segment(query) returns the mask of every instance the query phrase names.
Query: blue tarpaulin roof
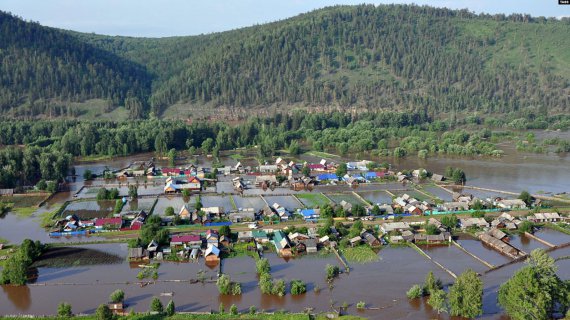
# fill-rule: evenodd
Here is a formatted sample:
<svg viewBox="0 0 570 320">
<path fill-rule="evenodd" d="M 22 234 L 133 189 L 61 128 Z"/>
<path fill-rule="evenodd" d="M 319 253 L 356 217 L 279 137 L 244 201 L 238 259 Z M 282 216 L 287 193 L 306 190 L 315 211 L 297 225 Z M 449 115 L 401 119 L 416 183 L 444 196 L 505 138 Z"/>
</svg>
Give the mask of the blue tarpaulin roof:
<svg viewBox="0 0 570 320">
<path fill-rule="evenodd" d="M 338 176 L 336 174 L 332 173 L 324 173 L 326 174 L 321 174 L 317 176 L 317 179 L 322 181 L 323 180 L 338 180 Z"/>
<path fill-rule="evenodd" d="M 315 213 L 314 209 L 302 209 L 301 212 L 302 215 L 306 217 L 309 217 L 315 215 Z"/>
</svg>

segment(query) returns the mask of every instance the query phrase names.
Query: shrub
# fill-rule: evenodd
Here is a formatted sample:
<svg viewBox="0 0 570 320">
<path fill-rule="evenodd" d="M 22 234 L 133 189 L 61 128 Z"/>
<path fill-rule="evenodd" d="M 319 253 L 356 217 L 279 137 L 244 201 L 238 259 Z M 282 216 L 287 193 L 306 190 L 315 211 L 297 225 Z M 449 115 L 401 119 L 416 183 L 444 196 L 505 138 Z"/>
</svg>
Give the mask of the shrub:
<svg viewBox="0 0 570 320">
<path fill-rule="evenodd" d="M 366 307 L 366 303 L 363 301 L 359 301 L 356 305 L 357 309 L 364 309 Z"/>
<path fill-rule="evenodd" d="M 269 262 L 267 258 L 263 258 L 256 261 L 256 269 L 258 274 L 269 273 L 271 269 Z"/>
<path fill-rule="evenodd" d="M 72 315 L 72 307 L 69 303 L 63 302 L 62 302 L 58 305 L 57 312 L 57 313 L 59 317 L 71 317 Z"/>
<path fill-rule="evenodd" d="M 109 300 L 113 303 L 118 303 L 124 301 L 124 299 L 125 295 L 123 290 L 117 289 L 119 290 L 116 290 L 110 295 Z"/>
<path fill-rule="evenodd" d="M 273 286 L 273 294 L 282 297 L 285 295 L 286 291 L 286 285 L 284 280 L 280 279 L 276 281 Z"/>
<path fill-rule="evenodd" d="M 161 301 L 156 297 L 154 297 L 151 301 L 150 307 L 150 311 L 159 313 L 159 314 L 163 313 L 163 306 Z"/>
<path fill-rule="evenodd" d="M 254 306 L 250 306 L 249 310 L 249 314 L 251 315 L 255 315 L 257 311 L 256 307 Z"/>
<path fill-rule="evenodd" d="M 334 265 L 327 264 L 326 269 L 325 267 L 326 273 L 326 277 L 329 281 L 333 279 L 338 276 L 340 271 L 338 266 Z"/>
<path fill-rule="evenodd" d="M 112 320 L 113 318 L 113 314 L 112 312 L 106 304 L 102 304 L 97 308 L 96 313 L 96 319 L 99 320 Z"/>
<path fill-rule="evenodd" d="M 423 289 L 420 285 L 416 284 L 417 285 L 414 285 L 408 290 L 406 294 L 409 299 L 414 299 L 422 297 L 423 295 L 424 290 Z"/>
<path fill-rule="evenodd" d="M 173 216 L 174 214 L 174 208 L 170 206 L 166 208 L 165 211 L 165 216 Z"/>
<path fill-rule="evenodd" d="M 236 316 L 234 315 L 238 315 L 238 310 L 236 305 L 235 304 L 231 304 L 233 305 L 230 308 L 230 314 Z"/>
<path fill-rule="evenodd" d="M 297 295 L 302 294 L 306 292 L 306 284 L 301 280 L 299 280 L 295 279 L 291 281 L 291 288 L 290 290 L 292 295 Z"/>
<path fill-rule="evenodd" d="M 173 316 L 175 313 L 175 305 L 173 300 L 170 300 L 168 304 L 167 303 L 166 312 L 167 316 Z"/>
</svg>

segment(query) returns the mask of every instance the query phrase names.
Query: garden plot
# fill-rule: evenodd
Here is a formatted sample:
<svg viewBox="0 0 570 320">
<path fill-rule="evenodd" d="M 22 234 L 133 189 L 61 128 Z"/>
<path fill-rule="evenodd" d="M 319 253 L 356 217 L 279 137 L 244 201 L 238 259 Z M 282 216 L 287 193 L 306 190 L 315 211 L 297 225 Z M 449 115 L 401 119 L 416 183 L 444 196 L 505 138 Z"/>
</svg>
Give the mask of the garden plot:
<svg viewBox="0 0 570 320">
<path fill-rule="evenodd" d="M 268 205 L 274 205 L 272 204 L 276 203 L 282 206 L 288 210 L 288 211 L 292 212 L 301 207 L 302 207 L 301 203 L 298 201 L 292 196 L 264 196 L 265 200 L 270 204 Z"/>
<path fill-rule="evenodd" d="M 190 197 L 189 201 L 185 202 L 183 197 L 160 197 L 154 209 L 153 214 L 157 214 L 163 216 L 167 207 L 173 207 L 175 214 L 179 212 L 183 205 L 188 203 L 193 209 L 196 201 L 196 197 Z"/>
<path fill-rule="evenodd" d="M 249 197 L 233 196 L 233 198 L 238 209 L 239 208 L 254 208 L 255 211 L 258 211 L 262 209 L 266 206 L 266 204 L 261 197 L 257 196 L 253 197 Z"/>
<path fill-rule="evenodd" d="M 300 193 L 302 194 L 297 194 L 296 196 L 306 207 L 311 208 L 318 207 L 322 207 L 327 204 L 332 203 L 323 194 L 319 193 Z"/>
<path fill-rule="evenodd" d="M 136 199 L 131 201 L 127 201 L 123 208 L 122 213 L 125 213 L 133 211 L 139 211 L 143 210 L 147 213 L 149 213 L 153 205 L 156 200 L 155 198 L 143 198 L 141 199 Z"/>
<path fill-rule="evenodd" d="M 371 202 L 374 204 L 391 204 L 392 202 L 392 198 L 387 192 L 383 191 L 367 191 L 365 192 L 359 192 L 359 195 L 366 200 Z"/>
<path fill-rule="evenodd" d="M 222 207 L 224 212 L 228 212 L 233 209 L 232 202 L 230 198 L 230 196 L 202 196 L 200 197 L 203 207 Z"/>
<path fill-rule="evenodd" d="M 99 218 L 106 217 L 112 213 L 115 207 L 115 200 L 106 200 L 104 201 L 88 201 L 74 202 L 69 204 L 62 213 L 63 218 L 64 216 L 75 214 L 81 219 L 86 219 Z"/>
<path fill-rule="evenodd" d="M 352 204 L 353 205 L 359 205 L 363 206 L 367 204 L 362 201 L 352 194 L 332 194 L 334 195 L 329 195 L 327 196 L 335 202 L 335 203 L 339 204 L 343 201 L 345 201 Z"/>
</svg>

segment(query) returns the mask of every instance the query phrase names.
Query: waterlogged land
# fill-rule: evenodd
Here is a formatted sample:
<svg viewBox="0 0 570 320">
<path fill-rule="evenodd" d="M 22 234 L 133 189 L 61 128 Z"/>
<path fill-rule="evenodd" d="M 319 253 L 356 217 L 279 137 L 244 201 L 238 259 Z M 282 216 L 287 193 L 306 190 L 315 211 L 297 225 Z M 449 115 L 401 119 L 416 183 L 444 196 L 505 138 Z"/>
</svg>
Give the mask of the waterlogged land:
<svg viewBox="0 0 570 320">
<path fill-rule="evenodd" d="M 0 308 L 3 314 L 53 314 L 61 300 L 71 303 L 75 313 L 93 313 L 99 304 L 107 301 L 108 295 L 117 288 L 125 291 L 128 308 L 138 312 L 146 311 L 152 298 L 164 292 L 174 292 L 174 297 L 159 297 L 165 305 L 170 298 L 176 302 L 177 311 L 206 312 L 217 309 L 220 302 L 227 306 L 235 303 L 241 312 L 246 312 L 253 304 L 260 310 L 272 312 L 284 309 L 294 312 L 302 312 L 309 308 L 315 312 L 326 312 L 347 302 L 349 313 L 373 319 L 447 318 L 447 315 L 439 315 L 428 306 L 424 299 L 409 301 L 404 294 L 413 284 L 420 283 L 430 269 L 446 284 L 453 283 L 453 277 L 444 268 L 458 274 L 469 268 L 481 274 L 484 284 L 484 319 L 501 319 L 503 313 L 496 303 L 498 286 L 509 278 L 523 263 L 518 263 L 490 272 L 488 266 L 454 246 L 422 246 L 423 250 L 442 266 L 437 265 L 408 246 L 384 247 L 375 254 L 375 259 L 358 260 L 368 255 L 360 252 L 345 253 L 351 272 L 344 273 L 329 286 L 325 278 L 326 264 L 337 265 L 343 270 L 345 266 L 333 255 L 303 256 L 285 261 L 273 253 L 265 253 L 271 264 L 273 278 L 286 280 L 301 279 L 307 283 L 307 293 L 299 296 L 286 295 L 282 298 L 260 294 L 254 260 L 250 257 L 237 257 L 225 259 L 216 267 L 208 267 L 203 260 L 192 263 L 163 262 L 158 270 L 158 279 L 142 288 L 137 277 L 141 267 L 127 261 L 127 247 L 125 243 L 76 245 L 68 248 L 55 247 L 32 266 L 34 281 L 23 287 L 3 286 L 0 295 Z M 249 207 L 259 209 L 276 202 L 293 209 L 343 201 L 355 204 L 364 204 L 363 200 L 374 203 L 389 203 L 393 194 L 410 194 L 448 201 L 450 193 L 437 186 L 427 185 L 415 191 L 413 187 L 395 183 L 386 183 L 378 185 L 362 185 L 355 189 L 344 186 L 318 186 L 311 192 L 296 192 L 281 187 L 274 190 L 249 189 L 244 196 L 226 194 L 232 191 L 230 179 L 222 177 L 218 194 L 202 195 L 201 200 L 206 206 L 222 206 L 230 209 Z M 519 191 L 525 189 L 557 193 L 568 188 L 561 180 L 570 178 L 566 169 L 570 161 L 564 156 L 535 158 L 529 157 L 525 163 L 527 174 L 515 174 L 500 168 L 512 167 L 521 159 L 519 154 L 500 159 L 460 159 L 440 157 L 423 160 L 408 158 L 395 163 L 393 170 L 421 167 L 440 173 L 449 165 L 464 168 L 468 175 L 468 185 Z M 87 169 L 97 173 L 107 168 L 120 169 L 135 159 L 145 160 L 150 154 L 81 164 L 70 192 L 58 193 L 44 205 L 25 217 L 11 212 L 0 218 L 0 236 L 12 243 L 20 243 L 24 238 L 56 243 L 91 241 L 102 241 L 109 238 L 95 235 L 70 238 L 49 238 L 41 225 L 42 216 L 59 208 L 65 201 L 74 200 L 73 195 L 82 188 L 78 198 L 93 198 L 97 189 L 107 182 L 101 180 L 83 181 L 79 172 Z M 472 254 L 492 265 L 499 265 L 511 260 L 470 237 L 461 237 L 456 241 Z M 233 280 L 242 283 L 242 296 L 220 296 L 214 283 L 220 271 L 229 274 Z M 64 214 L 86 211 L 109 212 L 113 210 L 113 204 L 86 199 L 69 205 Z M 196 196 L 188 198 L 159 196 L 154 207 L 155 213 L 162 215 L 169 205 L 178 210 L 184 203 L 195 204 Z M 570 242 L 570 236 L 558 231 L 544 228 L 535 235 L 555 245 Z M 523 235 L 513 235 L 510 243 L 526 252 L 536 248 L 547 248 L 544 244 Z M 152 208 L 156 197 L 144 197 L 135 202 L 129 202 L 123 210 Z M 162 180 L 134 179 L 130 182 L 148 183 L 149 195 L 162 187 Z M 559 274 L 564 279 L 570 279 L 568 260 L 559 260 Z M 545 171 L 544 167 L 558 172 L 557 176 L 536 177 Z M 551 252 L 555 258 L 570 254 L 567 248 Z M 222 155 L 222 164 L 235 165 L 236 159 Z M 355 304 L 363 300 L 371 309 L 358 311 Z M 534 182 L 550 178 L 552 183 L 535 188 Z M 197 157 L 201 163 L 212 164 L 207 157 Z M 481 192 L 480 196 L 492 196 L 487 192 Z M 312 155 L 300 155 L 301 160 Z"/>
</svg>

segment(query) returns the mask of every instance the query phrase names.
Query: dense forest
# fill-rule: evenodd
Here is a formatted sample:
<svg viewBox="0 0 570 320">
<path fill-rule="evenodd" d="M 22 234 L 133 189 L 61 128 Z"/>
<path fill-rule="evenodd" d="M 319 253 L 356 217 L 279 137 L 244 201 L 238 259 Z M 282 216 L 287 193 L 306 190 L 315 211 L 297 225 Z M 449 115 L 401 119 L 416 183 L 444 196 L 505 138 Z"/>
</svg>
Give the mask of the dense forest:
<svg viewBox="0 0 570 320">
<path fill-rule="evenodd" d="M 204 104 L 229 107 L 261 107 L 274 104 L 314 106 L 357 107 L 369 110 L 386 109 L 410 110 L 434 116 L 443 112 L 477 111 L 484 113 L 512 113 L 530 108 L 543 116 L 567 112 L 570 105 L 570 39 L 566 36 L 570 30 L 570 18 L 561 20 L 523 15 L 477 15 L 464 10 L 452 10 L 410 5 L 381 6 L 362 5 L 330 7 L 274 23 L 207 35 L 156 39 L 100 36 L 47 28 L 0 12 L 0 59 L 0 111 L 15 117 L 47 116 L 75 116 L 70 103 L 96 98 L 106 101 L 105 112 L 123 105 L 131 118 L 158 116 L 174 104 Z"/>
<path fill-rule="evenodd" d="M 297 111 L 290 114 L 276 114 L 272 117 L 253 117 L 242 123 L 234 125 L 222 122 L 197 122 L 189 124 L 183 121 L 169 121 L 154 119 L 116 122 L 106 121 L 46 120 L 0 121 L 0 155 L 0 188 L 35 184 L 39 179 L 60 180 L 66 176 L 73 157 L 104 156 L 123 156 L 143 152 L 155 152 L 165 155 L 172 149 L 198 153 L 204 152 L 218 157 L 221 150 L 257 146 L 257 157 L 261 162 L 286 149 L 292 156 L 308 150 L 327 151 L 343 155 L 348 153 L 389 157 L 417 156 L 423 158 L 438 154 L 466 156 L 501 156 L 502 151 L 494 144 L 514 137 L 509 129 L 543 128 L 544 123 L 570 126 L 570 116 L 536 117 L 531 113 L 525 118 L 517 118 L 509 122 L 497 118 L 472 116 L 459 120 L 433 120 L 426 112 L 372 112 L 353 115 L 345 112 L 311 113 Z M 559 145 L 560 152 L 570 151 L 569 141 L 558 139 L 560 141 L 549 141 L 547 145 Z"/>
</svg>

